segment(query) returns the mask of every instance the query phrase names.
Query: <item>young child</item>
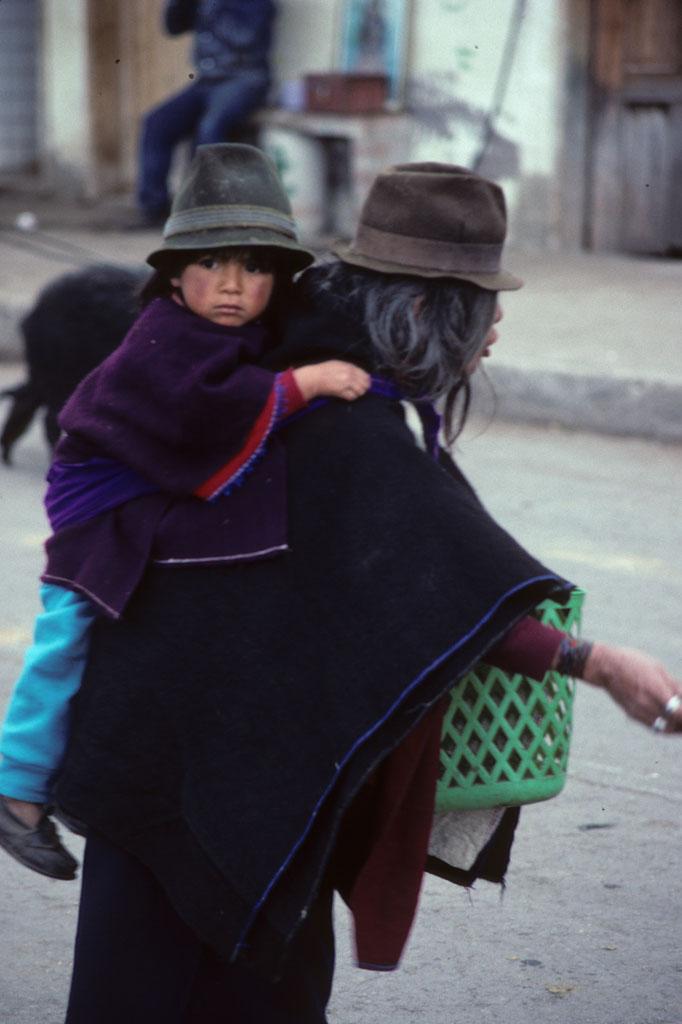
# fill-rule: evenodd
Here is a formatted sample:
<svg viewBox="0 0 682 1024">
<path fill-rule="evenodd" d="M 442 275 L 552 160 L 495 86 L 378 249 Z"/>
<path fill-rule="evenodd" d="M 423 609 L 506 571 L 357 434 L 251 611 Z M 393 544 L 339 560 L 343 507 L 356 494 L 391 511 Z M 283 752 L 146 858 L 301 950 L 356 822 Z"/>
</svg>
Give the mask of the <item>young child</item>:
<svg viewBox="0 0 682 1024">
<path fill-rule="evenodd" d="M 98 614 L 121 616 L 148 563 L 174 566 L 241 562 L 286 552 L 285 452 L 275 433 L 279 424 L 318 395 L 353 400 L 369 390 L 369 374 L 350 363 L 333 360 L 273 374 L 254 364 L 273 343 L 265 326 L 274 303 L 281 301 L 293 274 L 313 262 L 313 255 L 298 244 L 290 207 L 272 163 L 254 147 L 226 144 L 199 147 L 165 230 L 164 245 L 147 258 L 156 271 L 142 293 L 143 311 L 119 348 L 81 384 L 64 409 L 59 422 L 65 432 L 48 477 L 46 504 L 52 528 L 41 592 L 44 610 L 36 619 L 35 638 L 12 696 L 0 740 L 0 846 L 26 866 L 57 879 L 75 878 L 77 862 L 62 845 L 49 814 L 50 786 L 62 759 L 68 735 L 69 703 L 81 684 L 91 627 Z"/>
</svg>

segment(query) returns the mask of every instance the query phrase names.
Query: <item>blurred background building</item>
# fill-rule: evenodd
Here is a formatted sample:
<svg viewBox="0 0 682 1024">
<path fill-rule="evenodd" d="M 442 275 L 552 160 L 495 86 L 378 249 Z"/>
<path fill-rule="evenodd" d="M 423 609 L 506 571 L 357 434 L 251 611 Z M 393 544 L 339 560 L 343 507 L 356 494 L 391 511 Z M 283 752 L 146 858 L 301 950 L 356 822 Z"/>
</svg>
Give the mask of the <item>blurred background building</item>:
<svg viewBox="0 0 682 1024">
<path fill-rule="evenodd" d="M 434 159 L 466 164 L 503 183 L 509 197 L 513 241 L 531 247 L 664 254 L 682 252 L 682 4 L 679 0 L 280 0 L 274 54 L 276 85 L 269 105 L 245 129 L 274 155 L 306 234 L 348 234 L 369 181 L 382 166 L 399 161 Z M 31 185 L 73 202 L 96 203 L 129 194 L 135 178 L 137 136 L 141 113 L 188 82 L 190 38 L 170 39 L 161 31 L 162 0 L 2 0 L 0 7 L 0 191 Z"/>
</svg>

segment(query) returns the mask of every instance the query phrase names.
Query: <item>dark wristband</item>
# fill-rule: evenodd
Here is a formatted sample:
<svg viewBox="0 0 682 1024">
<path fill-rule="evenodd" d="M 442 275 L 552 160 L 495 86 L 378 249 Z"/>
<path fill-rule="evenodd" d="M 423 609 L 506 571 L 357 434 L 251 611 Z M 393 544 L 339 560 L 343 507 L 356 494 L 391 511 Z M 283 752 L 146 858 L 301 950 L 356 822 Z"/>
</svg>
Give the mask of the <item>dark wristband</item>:
<svg viewBox="0 0 682 1024">
<path fill-rule="evenodd" d="M 578 679 L 584 678 L 584 670 L 593 646 L 592 641 L 580 640 L 570 636 L 565 636 L 560 643 L 556 665 L 556 671 L 563 675 Z"/>
</svg>

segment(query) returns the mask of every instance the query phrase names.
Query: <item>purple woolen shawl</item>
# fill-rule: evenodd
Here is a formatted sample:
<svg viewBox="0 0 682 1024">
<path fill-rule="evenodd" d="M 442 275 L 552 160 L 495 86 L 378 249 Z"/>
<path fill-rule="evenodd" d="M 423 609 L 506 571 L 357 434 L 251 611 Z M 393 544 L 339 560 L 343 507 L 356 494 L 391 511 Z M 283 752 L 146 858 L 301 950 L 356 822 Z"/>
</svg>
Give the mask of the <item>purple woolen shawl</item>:
<svg viewBox="0 0 682 1024">
<path fill-rule="evenodd" d="M 63 409 L 59 423 L 66 435 L 57 447 L 56 458 L 67 462 L 82 459 L 85 451 L 89 456 L 110 457 L 127 465 L 164 492 L 183 495 L 192 493 L 242 449 L 250 431 L 266 404 L 274 386 L 275 374 L 254 364 L 269 346 L 265 329 L 257 322 L 237 328 L 219 326 L 193 313 L 170 299 L 156 299 L 144 310 L 117 350 L 83 380 Z"/>
<path fill-rule="evenodd" d="M 60 424 L 67 434 L 57 446 L 56 457 L 60 463 L 80 463 L 95 459 L 113 459 L 131 468 L 154 487 L 157 493 L 143 494 L 106 512 L 58 530 L 46 543 L 47 564 L 43 579 L 84 593 L 109 615 L 119 617 L 150 560 L 177 567 L 189 563 L 214 564 L 267 557 L 286 550 L 286 464 L 282 442 L 268 435 L 277 417 L 271 416 L 263 428 L 255 456 L 240 466 L 240 481 L 248 470 L 248 486 L 209 502 L 193 496 L 198 488 L 241 453 L 276 391 L 276 374 L 251 364 L 264 353 L 269 341 L 262 326 L 253 323 L 241 328 L 222 327 L 199 317 L 171 300 L 157 299 L 143 312 L 118 349 L 82 382 L 61 413 Z"/>
</svg>

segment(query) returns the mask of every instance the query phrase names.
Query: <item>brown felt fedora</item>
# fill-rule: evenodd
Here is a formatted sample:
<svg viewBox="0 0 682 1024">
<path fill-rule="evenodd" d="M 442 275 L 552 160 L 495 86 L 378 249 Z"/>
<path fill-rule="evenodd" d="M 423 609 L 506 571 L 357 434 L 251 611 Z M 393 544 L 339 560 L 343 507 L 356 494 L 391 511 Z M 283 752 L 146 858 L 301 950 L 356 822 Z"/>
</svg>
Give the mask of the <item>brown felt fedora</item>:
<svg viewBox="0 0 682 1024">
<path fill-rule="evenodd" d="M 498 185 L 463 167 L 435 162 L 422 162 L 394 166 L 379 174 L 373 183 L 362 210 L 355 238 L 350 244 L 337 246 L 334 253 L 344 262 L 368 269 L 394 274 L 454 278 L 472 282 L 487 290 L 513 290 L 522 287 L 522 280 L 501 267 L 501 259 L 506 230 L 506 208 L 503 192 Z"/>
<path fill-rule="evenodd" d="M 180 251 L 238 247 L 266 247 L 277 250 L 287 261 L 294 273 L 314 262 L 314 254 L 299 244 L 290 203 L 272 159 L 255 147 L 242 144 L 219 143 L 198 146 L 185 178 L 175 197 L 170 216 L 164 227 L 163 245 L 147 256 L 147 262 L 157 268 L 166 254 Z"/>
</svg>

